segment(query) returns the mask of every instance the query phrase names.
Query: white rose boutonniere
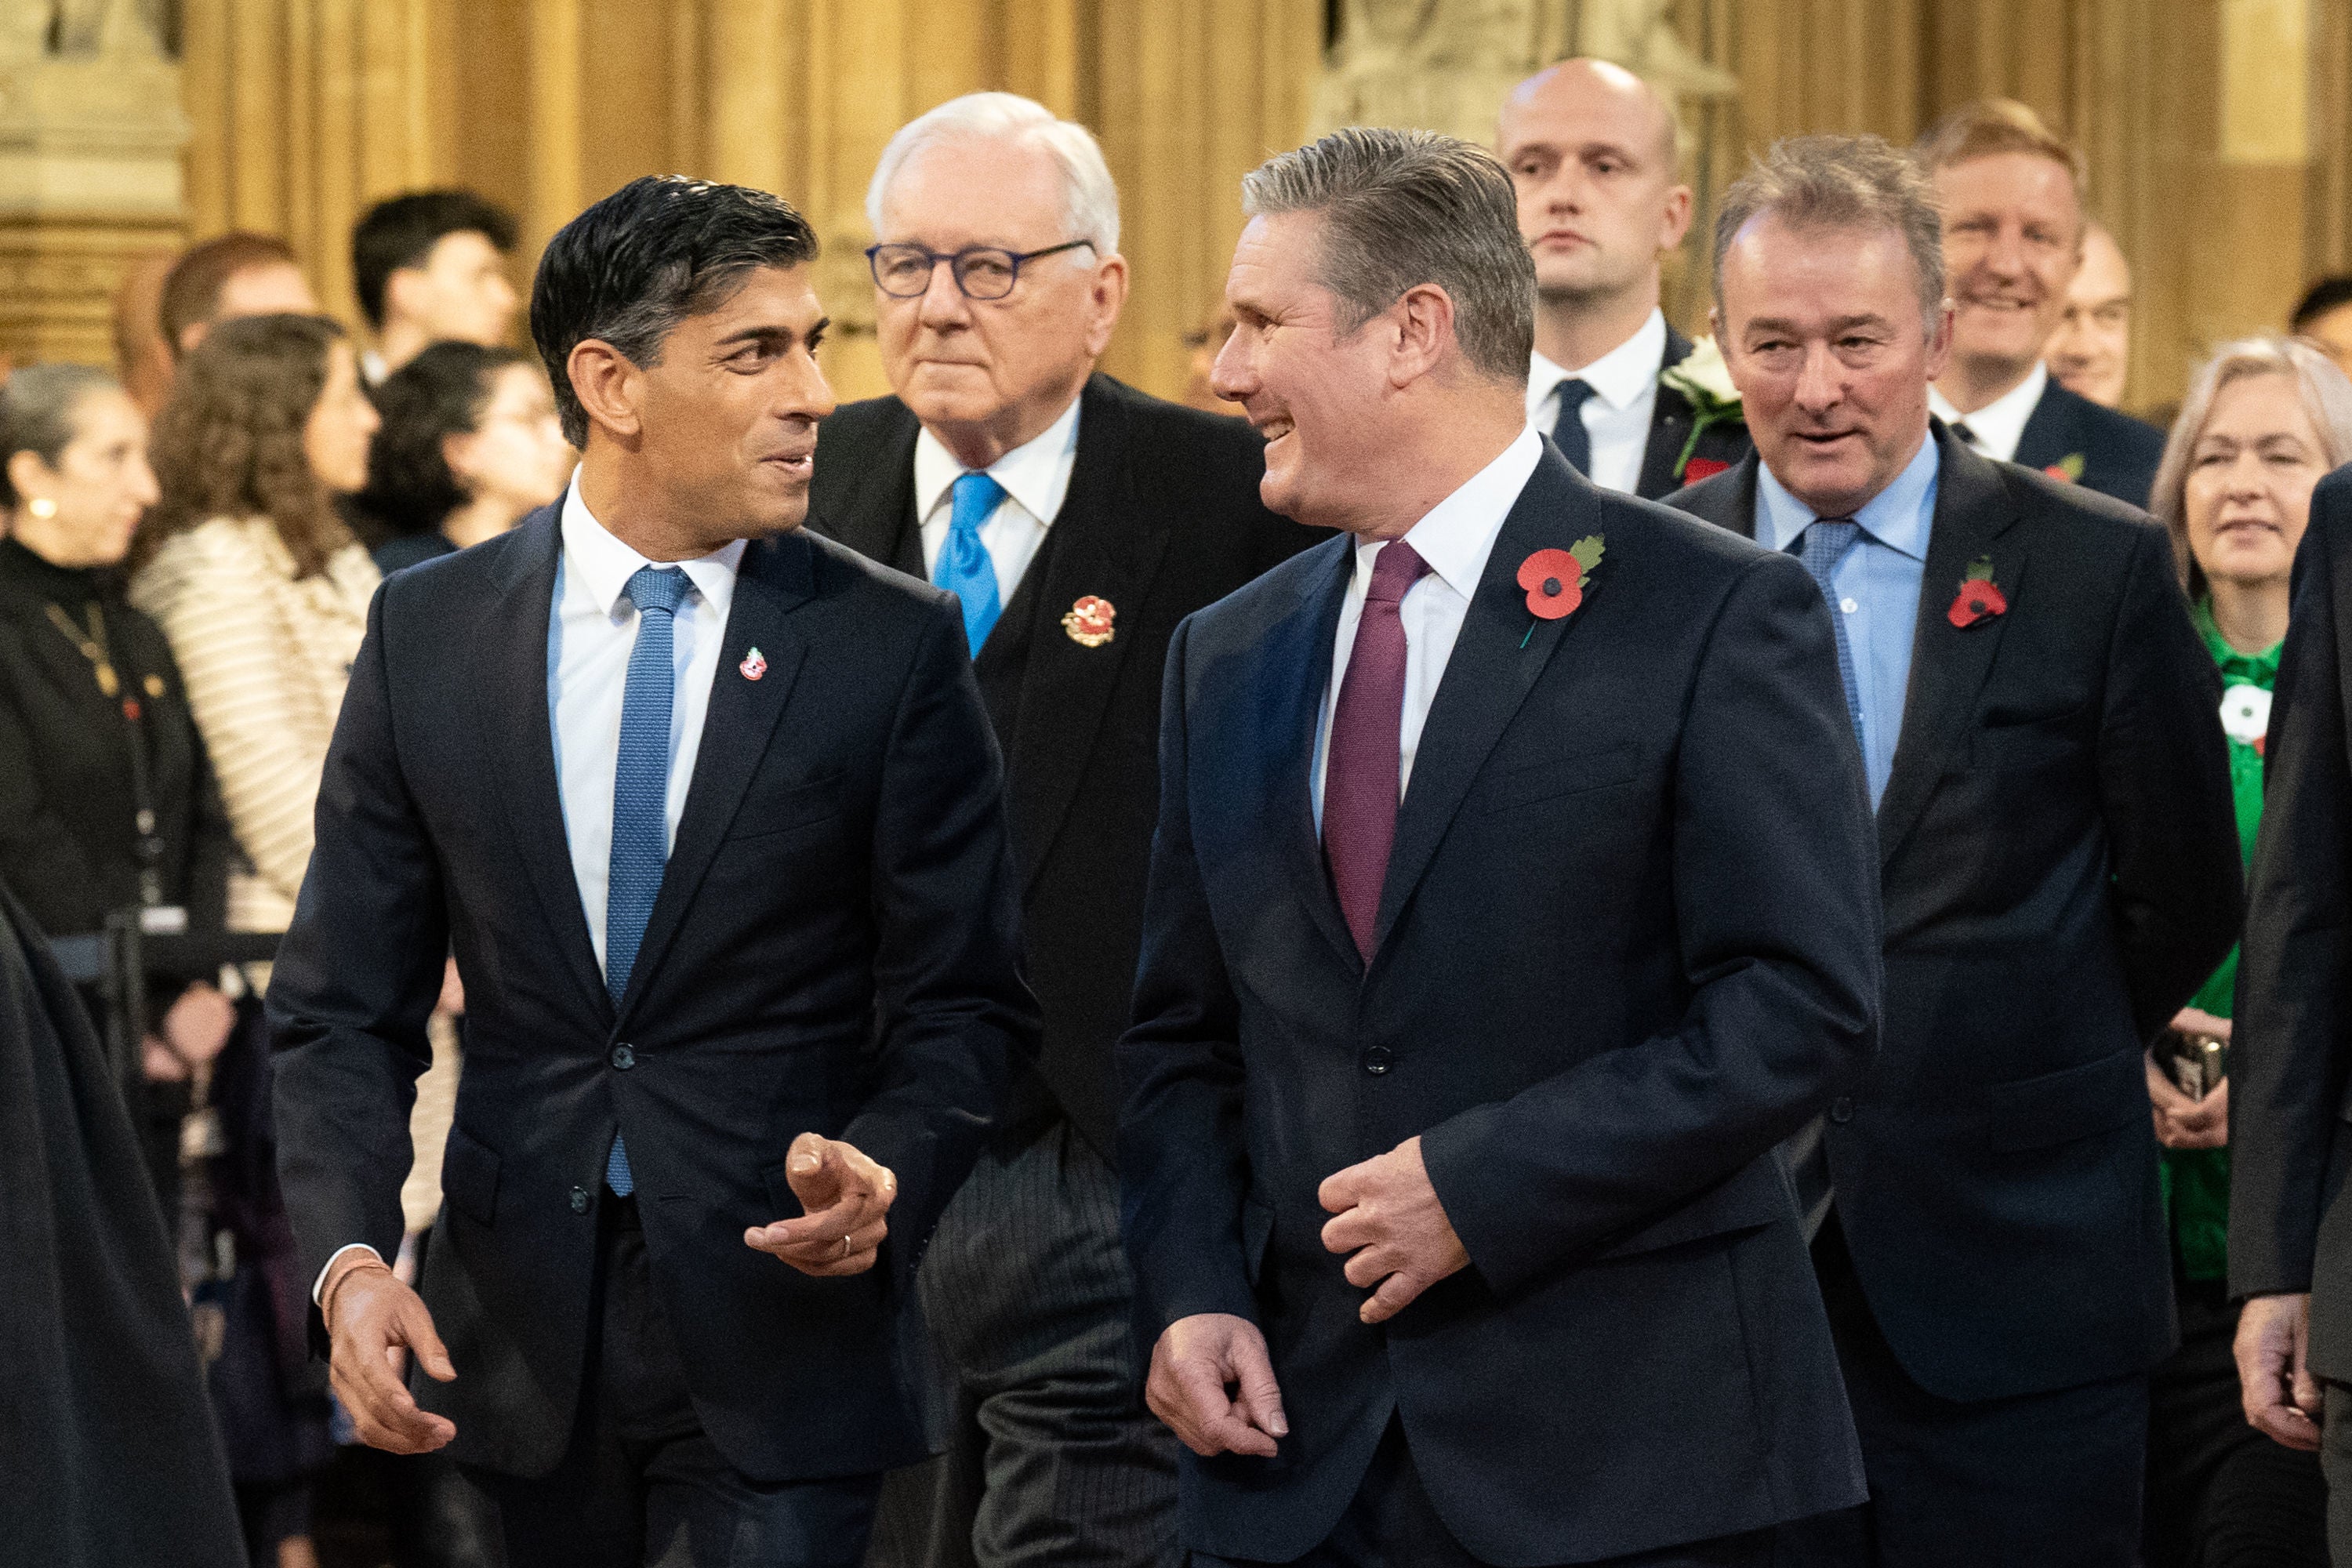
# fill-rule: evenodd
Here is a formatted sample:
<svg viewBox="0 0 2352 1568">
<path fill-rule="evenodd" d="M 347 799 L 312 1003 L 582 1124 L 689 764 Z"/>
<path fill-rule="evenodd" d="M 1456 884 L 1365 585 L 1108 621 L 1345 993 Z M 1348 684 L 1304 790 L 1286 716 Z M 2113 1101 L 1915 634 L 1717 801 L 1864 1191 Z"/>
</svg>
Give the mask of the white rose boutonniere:
<svg viewBox="0 0 2352 1568">
<path fill-rule="evenodd" d="M 1696 340 L 1691 353 L 1661 374 L 1661 384 L 1678 392 L 1693 408 L 1692 428 L 1673 471 L 1676 479 L 1684 479 L 1700 436 L 1712 426 L 1745 419 L 1740 394 L 1731 379 L 1718 346 L 1711 336 Z"/>
</svg>

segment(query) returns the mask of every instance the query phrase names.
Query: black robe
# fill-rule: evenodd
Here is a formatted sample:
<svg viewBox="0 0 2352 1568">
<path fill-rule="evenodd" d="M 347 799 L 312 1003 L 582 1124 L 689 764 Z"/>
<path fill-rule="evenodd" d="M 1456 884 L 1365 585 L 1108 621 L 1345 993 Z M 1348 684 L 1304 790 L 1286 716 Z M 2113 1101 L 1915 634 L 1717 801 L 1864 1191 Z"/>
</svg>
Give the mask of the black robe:
<svg viewBox="0 0 2352 1568">
<path fill-rule="evenodd" d="M 247 1560 L 227 1476 L 163 1229 L 125 1108 L 86 1016 L 21 905 L 0 889 L 0 1568 L 93 1568 L 169 1563 L 177 1568 L 242 1568 Z"/>
</svg>

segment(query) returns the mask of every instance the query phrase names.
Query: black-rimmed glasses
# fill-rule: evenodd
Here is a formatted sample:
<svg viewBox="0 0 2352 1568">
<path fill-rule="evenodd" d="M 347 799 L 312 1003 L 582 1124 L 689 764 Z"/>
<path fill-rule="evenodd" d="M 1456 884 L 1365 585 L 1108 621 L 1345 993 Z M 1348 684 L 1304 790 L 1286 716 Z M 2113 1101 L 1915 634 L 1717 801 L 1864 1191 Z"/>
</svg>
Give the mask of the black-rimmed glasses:
<svg viewBox="0 0 2352 1568">
<path fill-rule="evenodd" d="M 970 247 L 950 255 L 938 254 L 919 245 L 898 243 L 876 245 L 866 251 L 877 286 L 892 298 L 914 299 L 927 292 L 938 264 L 946 261 L 960 289 L 969 299 L 989 300 L 1003 299 L 1013 291 L 1024 263 L 1083 247 L 1092 247 L 1095 242 L 1080 239 L 1023 254 L 996 247 Z"/>
</svg>

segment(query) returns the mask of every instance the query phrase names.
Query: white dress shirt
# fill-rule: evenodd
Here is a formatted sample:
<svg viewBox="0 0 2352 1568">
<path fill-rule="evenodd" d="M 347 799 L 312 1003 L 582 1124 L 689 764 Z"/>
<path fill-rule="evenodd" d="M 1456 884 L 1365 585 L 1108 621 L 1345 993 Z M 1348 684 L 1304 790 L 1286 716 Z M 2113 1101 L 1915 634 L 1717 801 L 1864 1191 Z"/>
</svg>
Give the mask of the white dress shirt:
<svg viewBox="0 0 2352 1568">
<path fill-rule="evenodd" d="M 1409 783 L 1422 733 L 1451 654 L 1500 530 L 1538 465 L 1542 452 L 1540 433 L 1531 426 L 1516 437 L 1496 458 L 1425 514 L 1403 537 L 1431 568 L 1408 589 L 1398 609 L 1408 646 L 1401 726 L 1400 797 Z M 1352 650 L 1377 556 L 1387 542 L 1359 540 L 1354 546 L 1353 568 L 1337 624 L 1330 675 L 1320 710 L 1311 784 L 1313 814 L 1319 837 L 1332 714 Z"/>
<path fill-rule="evenodd" d="M 2042 398 L 2050 380 L 2045 363 L 2038 361 L 2025 380 L 2016 387 L 1974 413 L 1963 415 L 1932 384 L 1929 390 L 1930 412 L 1951 426 L 1965 423 L 1974 438 L 1971 444 L 1979 453 L 2000 461 L 2013 461 L 2025 427 Z"/>
<path fill-rule="evenodd" d="M 1534 353 L 1527 397 L 1530 424 L 1543 435 L 1551 435 L 1559 418 L 1560 383 L 1580 378 L 1594 388 L 1595 395 L 1585 401 L 1580 411 L 1591 446 L 1591 471 L 1586 476 L 1601 488 L 1630 494 L 1637 489 L 1647 446 L 1666 342 L 1666 325 L 1661 310 L 1654 309 L 1631 338 L 1580 371 L 1563 368 L 1538 353 Z"/>
<path fill-rule="evenodd" d="M 997 578 L 1000 608 L 1009 605 L 1066 499 L 1076 461 L 1081 399 L 1075 396 L 1066 409 L 1042 435 L 1003 455 L 985 470 L 1005 489 L 1006 497 L 981 526 L 980 533 Z M 915 496 L 927 578 L 933 574 L 951 525 L 953 483 L 968 471 L 935 436 L 924 428 L 917 437 L 915 456 Z"/>
<path fill-rule="evenodd" d="M 738 540 L 704 557 L 679 563 L 654 563 L 605 530 L 587 509 L 580 494 L 576 469 L 559 514 L 561 542 L 547 643 L 547 690 L 561 807 L 582 907 L 600 967 L 604 962 L 614 798 L 626 676 L 638 629 L 636 607 L 624 595 L 628 581 L 641 567 L 677 565 L 687 574 L 692 588 L 673 617 L 673 692 L 667 818 L 669 845 L 674 845 L 701 737 L 745 542 Z M 356 1247 L 380 1258 L 373 1247 L 356 1242 L 336 1251 L 313 1284 L 314 1303 L 336 1259 Z"/>
</svg>

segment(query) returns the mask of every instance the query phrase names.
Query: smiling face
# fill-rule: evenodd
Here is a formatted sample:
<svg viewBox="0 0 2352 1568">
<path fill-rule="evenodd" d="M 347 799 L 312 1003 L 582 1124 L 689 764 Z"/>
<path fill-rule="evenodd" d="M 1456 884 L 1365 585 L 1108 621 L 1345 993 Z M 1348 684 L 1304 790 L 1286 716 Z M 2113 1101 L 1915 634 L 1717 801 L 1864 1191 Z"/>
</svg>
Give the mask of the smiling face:
<svg viewBox="0 0 2352 1568">
<path fill-rule="evenodd" d="M 2051 374 L 2071 391 L 2110 408 L 2121 405 L 2127 378 L 2131 292 L 2130 269 L 2117 245 L 2104 228 L 2093 227 L 2085 237 L 2082 262 L 2065 295 L 2061 325 L 2044 349 Z"/>
<path fill-rule="evenodd" d="M 2208 579 L 2250 587 L 2287 582 L 2308 519 L 2312 489 L 2328 469 L 2326 449 L 2299 395 L 2296 379 L 2281 372 L 2243 375 L 2220 388 L 2190 453 L 2183 510 L 2190 554 Z"/>
<path fill-rule="evenodd" d="M 1691 219 L 1691 192 L 1675 181 L 1675 127 L 1670 112 L 1651 89 L 1619 66 L 1572 59 L 1524 82 L 1507 102 L 1499 121 L 1497 150 L 1517 190 L 1519 227 L 1535 258 L 1538 296 L 1551 302 L 1611 296 L 1644 284 L 1654 290 L 1659 255 L 1679 244 Z"/>
<path fill-rule="evenodd" d="M 2006 152 L 1979 156 L 1937 171 L 1934 179 L 1943 208 L 1944 247 L 1948 289 L 1956 308 L 1952 353 L 1981 381 L 2016 381 L 2028 374 L 2063 314 L 2068 289 L 2079 261 L 2084 225 L 2071 171 L 2063 164 L 2035 153 Z"/>
<path fill-rule="evenodd" d="M 57 565 L 78 568 L 109 566 L 122 560 L 141 516 L 158 498 L 158 484 L 146 458 L 148 423 L 130 398 L 120 390 L 107 388 L 89 391 L 75 401 L 67 422 L 73 434 L 52 467 L 30 450 L 14 455 L 8 471 L 21 501 L 10 529 L 26 547 Z M 47 518 L 35 515 L 27 503 L 43 500 L 55 508 Z"/>
<path fill-rule="evenodd" d="M 1322 218 L 1310 211 L 1255 216 L 1246 226 L 1236 247 L 1225 297 L 1237 324 L 1216 359 L 1211 382 L 1218 396 L 1239 405 L 1268 442 L 1260 496 L 1270 510 L 1306 523 L 1357 531 L 1384 516 L 1381 501 L 1392 487 L 1382 415 L 1393 391 L 1389 375 L 1391 337 L 1378 317 L 1343 336 L 1341 302 L 1320 280 Z"/>
<path fill-rule="evenodd" d="M 628 377 L 636 423 L 630 467 L 643 492 L 662 496 L 667 527 L 705 554 L 738 538 L 778 534 L 797 527 L 805 519 L 818 421 L 832 412 L 835 400 L 814 357 L 826 325 L 808 266 L 757 268 L 720 305 L 682 321 L 663 342 L 657 364 L 635 367 Z"/>
<path fill-rule="evenodd" d="M 1918 273 L 1901 235 L 1891 227 L 1791 230 L 1768 211 L 1741 228 L 1725 257 L 1719 279 L 1724 304 L 1716 326 L 1727 368 L 1743 398 L 1748 424 L 1763 460 L 1784 486 L 1821 517 L 1849 517 L 1901 473 L 1927 433 L 1927 386 L 1942 372 L 1953 334 L 1948 314 L 1930 323 L 1923 317 Z"/>
<path fill-rule="evenodd" d="M 362 388 L 353 351 L 348 342 L 338 339 L 328 346 L 329 364 L 325 384 L 305 423 L 303 447 L 314 474 L 328 489 L 341 493 L 354 493 L 366 486 L 371 442 L 382 421 Z"/>
<path fill-rule="evenodd" d="M 875 290 L 879 346 L 892 390 L 967 466 L 979 467 L 1044 432 L 1066 409 L 1107 347 L 1126 294 L 1126 262 L 1086 246 L 1022 264 L 1013 290 L 1002 300 L 968 300 L 947 265 L 935 265 L 926 292 L 910 300 Z M 1069 232 L 1066 185 L 1058 166 L 1045 148 L 1014 140 L 967 137 L 933 142 L 916 151 L 899 168 L 884 194 L 877 243 L 917 245 L 943 257 L 982 246 L 1025 255 L 1090 237 Z"/>
</svg>

